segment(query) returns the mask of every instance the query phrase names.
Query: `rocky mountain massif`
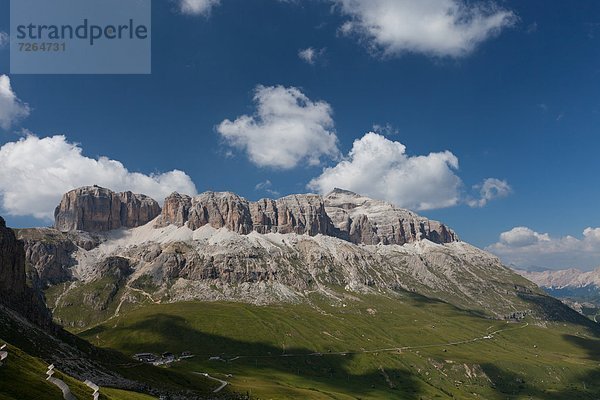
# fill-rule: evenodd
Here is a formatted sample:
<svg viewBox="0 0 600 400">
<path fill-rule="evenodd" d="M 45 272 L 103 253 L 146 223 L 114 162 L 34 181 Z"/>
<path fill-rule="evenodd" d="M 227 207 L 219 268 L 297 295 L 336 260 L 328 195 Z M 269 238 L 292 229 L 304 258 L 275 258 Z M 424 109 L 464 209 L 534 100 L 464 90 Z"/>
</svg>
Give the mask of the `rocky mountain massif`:
<svg viewBox="0 0 600 400">
<path fill-rule="evenodd" d="M 174 193 L 166 199 L 161 214 L 149 221 L 159 208 L 144 196 L 130 194 L 128 198 L 146 200 L 122 202 L 122 196 L 98 187 L 87 187 L 68 192 L 57 209 L 56 229 L 19 230 L 19 235 L 25 242 L 31 280 L 46 293 L 47 302 L 57 320 L 66 325 L 82 329 L 92 323 L 112 318 L 128 308 L 141 304 L 190 300 L 221 300 L 265 304 L 285 302 L 312 304 L 316 297 L 341 305 L 354 299 L 353 293 L 391 296 L 407 292 L 443 301 L 496 318 L 514 318 L 529 314 L 544 318 L 573 318 L 569 311 L 546 296 L 535 285 L 504 267 L 496 257 L 460 241 L 450 228 L 384 202 L 371 199 L 343 190 L 336 190 L 324 197 L 313 195 L 295 195 L 276 200 L 249 201 L 232 193 L 206 193 L 193 197 Z M 139 216 L 130 220 L 122 215 Z M 129 230 L 122 227 L 140 225 Z"/>
<path fill-rule="evenodd" d="M 426 239 L 436 243 L 447 243 L 458 241 L 456 234 L 439 222 L 427 220 L 407 210 L 399 209 L 390 204 L 369 199 L 350 192 L 337 189 L 324 198 L 317 195 L 292 195 L 277 200 L 263 199 L 256 202 L 250 202 L 234 193 L 226 192 L 222 193 L 208 192 L 195 197 L 174 193 L 165 199 L 164 209 L 156 226 L 163 227 L 174 225 L 178 227 L 186 226 L 193 231 L 207 225 L 217 229 L 226 228 L 230 231 L 244 235 L 254 232 L 265 234 L 271 233 L 307 235 L 312 236 L 321 235 L 337 237 L 358 244 L 404 244 Z M 69 209 L 70 203 L 63 200 L 59 209 Z"/>
</svg>

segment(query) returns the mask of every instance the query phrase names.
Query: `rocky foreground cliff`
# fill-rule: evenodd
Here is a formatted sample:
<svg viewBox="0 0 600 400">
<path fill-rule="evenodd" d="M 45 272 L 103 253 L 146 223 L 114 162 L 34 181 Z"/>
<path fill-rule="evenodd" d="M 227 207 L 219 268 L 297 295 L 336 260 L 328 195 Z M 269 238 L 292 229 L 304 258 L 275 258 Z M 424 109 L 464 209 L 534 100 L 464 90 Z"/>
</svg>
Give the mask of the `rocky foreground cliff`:
<svg viewBox="0 0 600 400">
<path fill-rule="evenodd" d="M 52 328 L 52 320 L 50 315 L 39 292 L 28 286 L 26 276 L 26 261 L 23 241 L 17 240 L 15 233 L 11 229 L 7 228 L 4 219 L 0 216 L 0 305 L 8 308 L 17 312 L 33 322 L 43 327 Z"/>
<path fill-rule="evenodd" d="M 79 328 L 110 318 L 138 304 L 192 300 L 215 301 L 238 301 L 260 304 L 287 302 L 312 304 L 316 296 L 341 305 L 356 294 L 393 295 L 407 292 L 440 300 L 496 318 L 518 318 L 528 314 L 546 315 L 553 304 L 535 285 L 504 267 L 496 257 L 460 241 L 457 235 L 445 225 L 392 205 L 339 189 L 323 197 L 316 195 L 294 195 L 275 200 L 266 199 L 252 202 L 232 193 L 209 192 L 193 197 L 175 193 L 167 198 L 159 215 L 151 200 L 112 203 L 122 197 L 106 189 L 90 187 L 73 191 L 63 197 L 57 213 L 56 229 L 20 230 L 19 235 L 25 242 L 33 280 L 46 292 L 47 301 L 59 322 Z M 133 220 L 123 219 L 123 215 L 144 216 Z M 144 199 L 140 194 L 129 198 Z"/>
</svg>

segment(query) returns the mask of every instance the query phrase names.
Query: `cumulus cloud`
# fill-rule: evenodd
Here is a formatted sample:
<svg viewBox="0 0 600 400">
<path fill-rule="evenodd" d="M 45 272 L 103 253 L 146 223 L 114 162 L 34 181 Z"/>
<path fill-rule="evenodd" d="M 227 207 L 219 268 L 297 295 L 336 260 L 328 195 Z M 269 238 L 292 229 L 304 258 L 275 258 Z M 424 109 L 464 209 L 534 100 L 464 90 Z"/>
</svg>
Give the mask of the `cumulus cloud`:
<svg viewBox="0 0 600 400">
<path fill-rule="evenodd" d="M 504 262 L 521 268 L 536 267 L 542 267 L 556 269 L 563 269 L 573 267 L 584 269 L 591 269 L 600 265 L 600 228 L 586 228 L 581 237 L 567 236 L 555 238 L 546 233 L 539 233 L 527 227 L 516 227 L 509 231 L 501 233 L 498 242 L 487 247 L 487 250 L 499 256 Z"/>
<path fill-rule="evenodd" d="M 448 151 L 419 156 L 410 156 L 406 154 L 406 148 L 403 144 L 390 140 L 379 134 L 372 132 L 355 141 L 351 150 L 346 158 L 333 167 L 325 169 L 321 175 L 310 182 L 309 188 L 324 194 L 337 187 L 349 190 L 372 197 L 389 201 L 400 207 L 421 210 L 449 207 L 460 203 L 462 180 L 456 175 L 459 165 L 457 157 Z"/>
<path fill-rule="evenodd" d="M 442 57 L 460 57 L 469 54 L 482 42 L 515 23 L 516 17 L 513 12 L 502 9 L 490 2 L 466 2 L 462 0 L 368 0 L 333 0 L 342 14 L 350 17 L 339 30 L 344 34 L 356 34 L 374 50 L 386 56 L 396 56 L 406 53 L 422 53 L 428 55 Z"/>
<path fill-rule="evenodd" d="M 217 130 L 227 144 L 245 152 L 252 163 L 258 166 L 290 169 L 304 163 L 312 166 L 320 164 L 322 157 L 336 158 L 339 154 L 331 107 L 328 103 L 321 101 L 312 101 L 297 88 L 293 87 L 273 86 L 269 87 L 259 86 L 255 89 L 254 100 L 257 109 L 255 115 L 242 115 L 233 121 L 226 119 L 217 126 Z"/>
<path fill-rule="evenodd" d="M 320 49 L 316 49 L 312 47 L 307 48 L 299 50 L 298 55 L 300 59 L 311 65 L 315 65 L 318 60 L 323 56 L 326 50 L 325 48 Z"/>
<path fill-rule="evenodd" d="M 30 112 L 30 109 L 28 105 L 20 100 L 12 89 L 10 78 L 6 75 L 0 75 L 0 127 L 6 130 L 10 129 L 12 125 L 19 120 L 28 116 Z"/>
<path fill-rule="evenodd" d="M 548 242 L 551 240 L 548 234 L 541 234 L 532 230 L 532 229 L 525 227 L 516 227 L 509 231 L 503 232 L 500 236 L 500 242 L 505 245 L 516 248 L 530 246 L 542 242 Z"/>
<path fill-rule="evenodd" d="M 5 47 L 6 46 L 10 43 L 10 37 L 6 32 L 0 31 L 0 49 Z"/>
<path fill-rule="evenodd" d="M 179 0 L 179 7 L 181 12 L 185 14 L 192 15 L 209 15 L 213 7 L 220 5 L 220 0 Z"/>
<path fill-rule="evenodd" d="M 475 186 L 474 189 L 479 190 L 479 198 L 468 200 L 467 203 L 472 207 L 484 207 L 491 201 L 498 198 L 503 198 L 509 196 L 513 190 L 507 181 L 494 178 L 489 178 L 484 180 L 482 184 Z"/>
<path fill-rule="evenodd" d="M 16 216 L 31 216 L 42 219 L 52 219 L 55 206 L 60 200 L 62 194 L 77 187 L 96 184 L 117 191 L 131 191 L 148 195 L 160 202 L 173 191 L 190 194 L 196 194 L 196 188 L 190 177 L 181 171 L 175 170 L 169 172 L 149 175 L 129 171 L 121 162 L 104 157 L 96 159 L 84 156 L 82 148 L 77 144 L 69 142 L 65 136 L 57 136 L 41 138 L 31 135 L 14 142 L 10 142 L 0 147 L 0 198 L 3 211 Z"/>
</svg>

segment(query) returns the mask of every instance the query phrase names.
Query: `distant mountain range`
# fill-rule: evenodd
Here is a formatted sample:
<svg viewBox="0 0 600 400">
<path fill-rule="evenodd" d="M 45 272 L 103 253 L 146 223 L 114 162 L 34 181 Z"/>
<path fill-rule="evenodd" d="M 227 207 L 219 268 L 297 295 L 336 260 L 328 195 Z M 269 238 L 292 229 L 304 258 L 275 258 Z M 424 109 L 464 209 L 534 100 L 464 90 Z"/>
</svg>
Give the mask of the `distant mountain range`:
<svg viewBox="0 0 600 400">
<path fill-rule="evenodd" d="M 518 273 L 542 287 L 558 289 L 569 288 L 581 288 L 593 286 L 600 287 L 600 268 L 596 269 L 597 270 L 585 272 L 577 269 L 555 270 L 535 271 L 536 272 L 517 270 Z"/>
<path fill-rule="evenodd" d="M 561 300 L 579 312 L 595 320 L 600 313 L 600 268 L 593 271 L 589 271 L 585 272 L 577 269 L 555 270 L 549 270 L 536 272 L 517 270 L 517 272 L 526 278 L 535 283 L 551 295 Z"/>
</svg>

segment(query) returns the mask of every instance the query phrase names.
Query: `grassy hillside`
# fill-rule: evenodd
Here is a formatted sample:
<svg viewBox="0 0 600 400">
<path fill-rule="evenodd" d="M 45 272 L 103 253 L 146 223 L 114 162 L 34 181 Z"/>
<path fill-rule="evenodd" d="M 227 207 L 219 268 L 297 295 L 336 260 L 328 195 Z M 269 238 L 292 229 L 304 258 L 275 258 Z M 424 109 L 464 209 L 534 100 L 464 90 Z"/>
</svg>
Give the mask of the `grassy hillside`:
<svg viewBox="0 0 600 400">
<path fill-rule="evenodd" d="M 180 303 L 164 305 L 150 305 L 130 312 L 82 333 L 83 337 L 98 346 L 116 349 L 130 355 L 137 352 L 191 351 L 197 356 L 187 361 L 176 364 L 170 369 L 185 372 L 200 372 L 230 382 L 232 390 L 251 393 L 255 398 L 368 399 L 542 399 L 546 400 L 597 399 L 600 392 L 600 338 L 587 326 L 562 323 L 545 323 L 541 325 L 528 320 L 512 323 L 485 319 L 445 304 L 419 297 L 405 295 L 397 298 L 376 296 L 347 299 L 345 306 L 332 305 L 323 299 L 313 298 L 313 306 L 293 305 L 261 307 L 234 303 Z M 211 356 L 231 361 L 208 361 Z M 483 337 L 500 330 L 490 338 Z"/>
<path fill-rule="evenodd" d="M 212 384 L 210 379 L 183 371 L 167 370 L 135 362 L 130 357 L 109 349 L 99 349 L 82 339 L 60 330 L 51 335 L 21 318 L 14 313 L 0 306 L 0 344 L 5 343 L 9 344 L 10 354 L 8 361 L 0 370 L 0 399 L 7 398 L 24 399 L 53 398 L 53 386 L 47 392 L 48 384 L 44 381 L 46 369 L 49 363 L 54 363 L 58 371 L 65 371 L 80 381 L 90 376 L 102 376 L 108 386 L 124 387 L 150 393 L 174 394 L 205 398 L 210 397 Z M 102 389 L 107 398 L 136 398 L 129 392 Z M 78 398 L 88 398 L 87 394 L 82 397 L 77 395 L 80 386 L 85 391 L 90 391 L 78 381 L 67 382 L 67 383 Z M 28 391 L 36 391 L 46 393 L 45 397 L 39 397 Z"/>
<path fill-rule="evenodd" d="M 46 380 L 47 364 L 41 360 L 31 356 L 14 346 L 7 345 L 9 356 L 0 369 L 0 400 L 15 400 L 34 399 L 44 400 L 63 399 L 62 392 L 54 385 Z M 57 371 L 54 376 L 67 384 L 75 396 L 80 399 L 87 399 L 92 397 L 92 391 L 83 382 Z M 100 388 L 100 399 L 109 400 L 150 400 L 154 397 L 132 392 L 112 389 Z M 5 342 L 0 339 L 0 344 Z"/>
</svg>

